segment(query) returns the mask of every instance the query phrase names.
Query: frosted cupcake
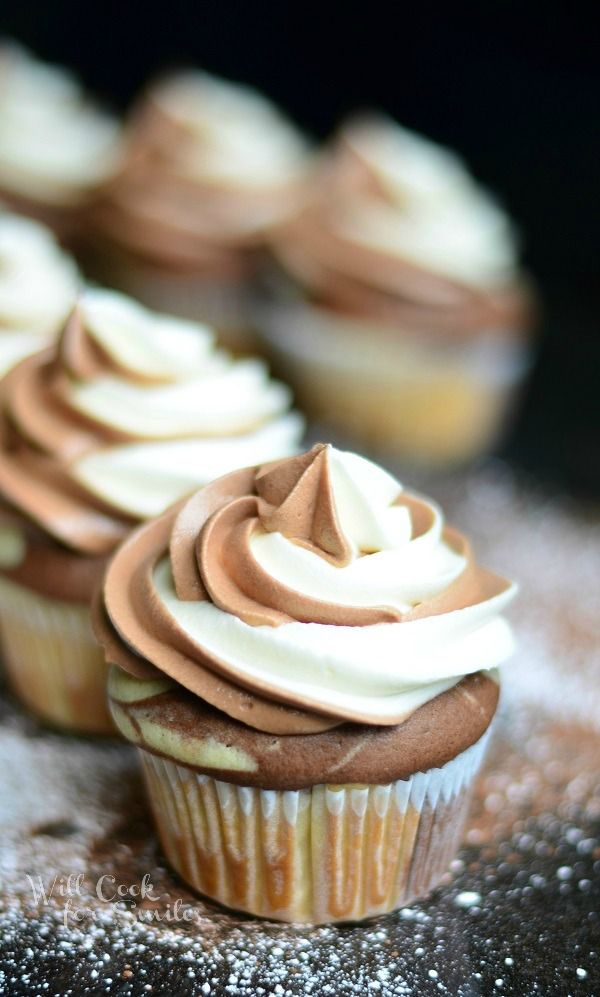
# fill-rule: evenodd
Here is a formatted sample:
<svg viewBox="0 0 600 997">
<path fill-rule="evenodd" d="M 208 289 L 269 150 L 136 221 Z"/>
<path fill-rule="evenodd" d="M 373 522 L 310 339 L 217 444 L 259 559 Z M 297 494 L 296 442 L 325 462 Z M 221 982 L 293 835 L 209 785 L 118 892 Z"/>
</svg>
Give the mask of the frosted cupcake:
<svg viewBox="0 0 600 997">
<path fill-rule="evenodd" d="M 43 348 L 56 338 L 75 302 L 79 287 L 79 276 L 73 260 L 60 249 L 50 231 L 36 222 L 0 210 L 0 377 L 20 359 Z"/>
<path fill-rule="evenodd" d="M 273 285 L 280 304 L 266 312 L 263 329 L 270 349 L 297 390 L 301 403 L 311 415 L 386 453 L 432 463 L 463 461 L 483 451 L 494 441 L 512 392 L 527 364 L 525 333 L 530 321 L 530 293 L 518 271 L 515 235 L 506 214 L 471 178 L 461 161 L 453 154 L 381 117 L 355 120 L 342 129 L 324 161 L 313 188 L 311 204 L 277 236 L 274 250 L 288 278 Z"/>
<path fill-rule="evenodd" d="M 124 736 L 139 747 L 155 820 L 165 854 L 174 868 L 193 888 L 230 907 L 281 920 L 324 922 L 358 919 L 391 910 L 430 890 L 447 869 L 459 842 L 473 781 L 482 758 L 498 698 L 497 665 L 512 652 L 512 634 L 501 614 L 515 592 L 512 584 L 477 565 L 466 538 L 446 525 L 437 505 L 406 491 L 385 471 L 361 457 L 319 444 L 302 456 L 235 472 L 213 483 L 133 533 L 111 561 L 94 614 L 95 628 L 112 669 L 108 687 L 113 718 Z"/>
<path fill-rule="evenodd" d="M 67 70 L 38 61 L 29 52 L 13 43 L 4 43 L 0 48 L 0 198 L 16 209 L 48 223 L 64 239 L 77 239 L 88 205 L 96 190 L 116 169 L 119 156 L 119 128 L 116 122 L 90 102 L 73 76 Z"/>
<path fill-rule="evenodd" d="M 236 466 L 295 452 L 302 427 L 300 417 L 289 411 L 290 394 L 283 385 L 272 381 L 260 360 L 237 361 L 215 348 L 211 332 L 205 327 L 149 312 L 131 300 L 111 292 L 85 291 L 65 327 L 57 347 L 21 361 L 0 383 L 0 499 L 0 619 L 8 680 L 21 700 L 44 719 L 65 728 L 102 732 L 110 726 L 105 704 L 106 668 L 89 626 L 89 602 L 105 568 L 107 557 L 137 522 L 160 513 L 179 497 Z"/>
<path fill-rule="evenodd" d="M 107 188 L 97 218 L 100 234 L 99 273 L 103 280 L 129 292 L 151 306 L 215 325 L 225 345 L 246 350 L 250 344 L 249 314 L 253 280 L 268 233 L 297 210 L 300 189 L 305 169 L 305 146 L 301 137 L 268 100 L 248 87 L 231 83 L 191 70 L 157 81 L 134 111 L 127 130 L 128 150 L 122 172 Z"/>
</svg>

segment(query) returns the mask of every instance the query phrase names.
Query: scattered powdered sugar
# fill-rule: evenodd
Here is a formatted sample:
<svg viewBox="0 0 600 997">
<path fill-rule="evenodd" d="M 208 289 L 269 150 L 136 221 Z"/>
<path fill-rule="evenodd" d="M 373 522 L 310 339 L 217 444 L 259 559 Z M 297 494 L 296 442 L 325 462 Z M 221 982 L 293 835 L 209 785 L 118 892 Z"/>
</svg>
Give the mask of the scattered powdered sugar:
<svg viewBox="0 0 600 997">
<path fill-rule="evenodd" d="M 513 664 L 506 669 L 504 694 L 507 705 L 527 700 L 568 721 L 576 718 L 600 732 L 600 513 L 584 514 L 565 499 L 549 497 L 534 489 L 519 488 L 514 477 L 504 464 L 498 462 L 491 465 L 485 472 L 456 484 L 450 499 L 449 511 L 454 521 L 473 538 L 478 555 L 483 562 L 517 580 L 520 586 L 520 596 L 509 613 L 518 632 L 519 650 Z"/>
<path fill-rule="evenodd" d="M 600 770 L 600 640 L 600 520 L 523 485 L 500 463 L 429 489 L 442 500 L 450 519 L 471 535 L 481 561 L 520 580 L 522 594 L 511 613 L 519 633 L 520 651 L 505 673 L 503 704 L 488 762 L 479 783 L 462 851 L 449 872 L 447 883 L 426 900 L 364 925 L 312 927 L 277 925 L 231 914 L 197 898 L 166 867 L 155 842 L 133 750 L 117 742 L 62 737 L 42 729 L 5 697 L 0 715 L 0 994 L 12 997 L 47 995 L 208 995 L 386 997 L 447 994 L 453 997 L 589 995 L 600 993 Z"/>
</svg>

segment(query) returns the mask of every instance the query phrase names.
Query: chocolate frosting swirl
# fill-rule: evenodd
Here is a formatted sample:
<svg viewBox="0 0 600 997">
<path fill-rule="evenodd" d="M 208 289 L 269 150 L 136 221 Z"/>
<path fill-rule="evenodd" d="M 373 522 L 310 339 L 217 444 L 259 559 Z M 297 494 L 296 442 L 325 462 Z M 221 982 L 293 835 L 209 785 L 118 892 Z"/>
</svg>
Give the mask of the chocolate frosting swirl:
<svg viewBox="0 0 600 997">
<path fill-rule="evenodd" d="M 348 509 L 340 516 L 341 485 L 333 485 L 332 448 L 319 443 L 308 453 L 257 468 L 238 471 L 216 481 L 133 534 L 118 551 L 107 572 L 103 596 L 95 611 L 97 634 L 111 662 L 141 679 L 155 679 L 162 673 L 219 710 L 259 730 L 277 733 L 305 733 L 329 729 L 343 721 L 388 725 L 401 722 L 420 705 L 479 667 L 493 667 L 497 662 L 460 662 L 458 675 L 424 675 L 415 698 L 401 699 L 381 711 L 367 701 L 362 704 L 317 689 L 313 695 L 297 682 L 284 680 L 284 662 L 271 669 L 245 666 L 244 656 L 252 656 L 251 635 L 254 631 L 268 653 L 269 631 L 286 637 L 314 626 L 335 644 L 350 628 L 365 629 L 374 640 L 390 636 L 414 634 L 435 618 L 469 623 L 462 613 L 493 617 L 512 594 L 512 584 L 477 565 L 466 539 L 448 527 L 441 534 L 442 578 L 433 587 L 422 584 L 410 605 L 392 589 L 390 604 L 359 604 L 343 597 L 320 598 L 307 592 L 304 580 L 294 589 L 262 565 L 253 541 L 270 535 L 283 541 L 291 558 L 295 549 L 341 573 L 386 546 L 395 558 L 394 531 L 408 524 L 413 552 L 435 542 L 436 531 L 441 529 L 438 511 L 425 500 L 397 489 L 386 509 L 392 513 L 387 535 L 382 528 L 378 542 L 367 529 L 348 535 Z M 394 487 L 394 481 L 382 472 L 373 481 L 373 491 Z M 231 627 L 234 639 L 239 643 L 218 645 L 218 631 Z M 204 624 L 193 607 L 209 609 Z M 316 674 L 323 673 L 317 661 Z"/>
</svg>

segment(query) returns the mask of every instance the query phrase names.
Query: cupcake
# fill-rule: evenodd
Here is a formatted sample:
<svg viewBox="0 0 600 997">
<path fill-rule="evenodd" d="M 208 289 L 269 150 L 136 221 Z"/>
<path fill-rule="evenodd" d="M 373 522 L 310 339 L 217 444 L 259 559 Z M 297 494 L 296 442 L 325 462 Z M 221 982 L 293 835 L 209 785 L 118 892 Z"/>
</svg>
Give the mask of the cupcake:
<svg viewBox="0 0 600 997">
<path fill-rule="evenodd" d="M 90 102 L 77 81 L 67 70 L 38 61 L 28 51 L 13 43 L 4 43 L 0 48 L 0 198 L 16 209 L 49 224 L 63 239 L 78 241 L 90 201 L 98 187 L 106 181 L 116 168 L 119 156 L 119 125 Z"/>
<path fill-rule="evenodd" d="M 127 151 L 121 172 L 106 188 L 97 212 L 98 235 L 96 273 L 103 281 L 131 293 L 150 306 L 214 324 L 226 346 L 245 351 L 253 344 L 249 319 L 254 278 L 269 231 L 296 211 L 305 170 L 305 142 L 268 100 L 247 86 L 233 84 L 195 70 L 171 75 L 154 84 L 134 110 L 127 129 Z"/>
<path fill-rule="evenodd" d="M 307 413 L 388 455 L 431 464 L 462 462 L 484 451 L 494 441 L 515 385 L 520 381 L 527 364 L 526 331 L 530 321 L 530 292 L 518 268 L 515 236 L 509 220 L 492 198 L 473 181 L 460 160 L 453 154 L 381 117 L 357 119 L 343 127 L 316 176 L 309 202 L 293 221 L 277 233 L 273 248 L 281 269 L 270 286 L 276 302 L 263 313 L 263 331 L 269 350 L 293 384 Z"/>
<path fill-rule="evenodd" d="M 77 268 L 71 258 L 60 249 L 51 232 L 39 223 L 0 210 L 0 377 L 19 360 L 51 343 L 61 329 L 76 300 L 79 284 Z"/>
<path fill-rule="evenodd" d="M 314 922 L 356 920 L 391 910 L 429 891 L 445 873 L 459 843 L 473 781 L 482 758 L 499 695 L 496 667 L 512 651 L 512 632 L 501 614 L 513 595 L 514 585 L 477 565 L 466 538 L 445 524 L 439 507 L 407 491 L 384 470 L 360 456 L 319 444 L 308 453 L 224 476 L 135 531 L 113 556 L 93 612 L 95 629 L 111 668 L 109 694 L 113 719 L 124 737 L 138 746 L 161 844 L 171 865 L 193 888 L 229 907 L 280 920 Z"/>
<path fill-rule="evenodd" d="M 290 393 L 283 385 L 269 380 L 265 366 L 258 360 L 236 361 L 216 348 L 208 328 L 148 311 L 126 297 L 99 289 L 85 291 L 67 322 L 57 346 L 19 362 L 0 383 L 0 621 L 8 679 L 17 696 L 39 716 L 63 728 L 102 732 L 110 725 L 105 703 L 106 668 L 89 626 L 89 602 L 112 550 L 138 521 L 159 514 L 175 500 L 238 465 L 295 453 L 302 427 L 300 416 L 289 412 Z"/>
</svg>

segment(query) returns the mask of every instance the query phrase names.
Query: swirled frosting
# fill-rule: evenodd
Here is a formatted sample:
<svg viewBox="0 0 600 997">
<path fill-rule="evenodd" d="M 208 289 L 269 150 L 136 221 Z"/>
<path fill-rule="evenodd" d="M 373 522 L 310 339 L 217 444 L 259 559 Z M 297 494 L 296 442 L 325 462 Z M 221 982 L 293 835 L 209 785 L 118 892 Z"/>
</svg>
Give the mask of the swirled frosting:
<svg viewBox="0 0 600 997">
<path fill-rule="evenodd" d="M 79 278 L 74 261 L 60 249 L 51 232 L 36 222 L 8 213 L 0 213 L 0 376 L 22 357 L 44 347 L 59 331 L 73 306 L 78 292 Z"/>
<path fill-rule="evenodd" d="M 269 379 L 265 366 L 257 360 L 236 361 L 216 348 L 209 328 L 147 311 L 132 300 L 112 292 L 88 289 L 81 295 L 61 334 L 57 347 L 23 360 L 7 375 L 1 386 L 0 494 L 5 502 L 32 521 L 53 539 L 79 553 L 92 556 L 108 554 L 136 520 L 159 513 L 172 502 L 215 476 L 249 461 L 268 459 L 295 452 L 302 427 L 300 416 L 289 412 L 290 395 L 286 387 Z"/>
<path fill-rule="evenodd" d="M 198 268 L 209 274 L 235 276 L 246 271 L 254 258 L 249 249 L 263 242 L 266 232 L 296 210 L 299 185 L 305 170 L 305 144 L 297 132 L 267 99 L 246 86 L 232 84 L 198 71 L 187 71 L 157 81 L 134 111 L 127 130 L 128 150 L 122 172 L 107 188 L 97 216 L 100 228 L 118 243 L 142 257 L 179 267 Z"/>
<path fill-rule="evenodd" d="M 373 318 L 418 331 L 469 333 L 484 329 L 522 324 L 527 298 L 518 278 L 516 240 L 510 220 L 486 191 L 477 185 L 457 156 L 383 117 L 372 116 L 351 121 L 342 129 L 326 155 L 313 185 L 312 196 L 302 213 L 275 235 L 275 250 L 284 267 L 307 289 L 314 301 L 357 316 Z"/>
<path fill-rule="evenodd" d="M 501 613 L 514 594 L 514 585 L 478 565 L 464 536 L 444 524 L 441 510 L 433 503 L 408 492 L 388 473 L 361 457 L 320 444 L 307 453 L 261 467 L 235 472 L 213 483 L 131 536 L 110 563 L 96 628 L 110 661 L 143 680 L 169 679 L 232 718 L 265 732 L 300 734 L 326 730 L 344 721 L 386 726 L 401 723 L 417 709 L 477 671 L 494 669 L 512 650 L 512 634 Z"/>
<path fill-rule="evenodd" d="M 119 128 L 116 122 L 90 103 L 78 83 L 67 70 L 42 63 L 21 47 L 11 43 L 0 47 L 0 188 L 8 194 L 55 206 L 71 206 L 77 204 L 115 170 L 119 155 Z"/>
</svg>

